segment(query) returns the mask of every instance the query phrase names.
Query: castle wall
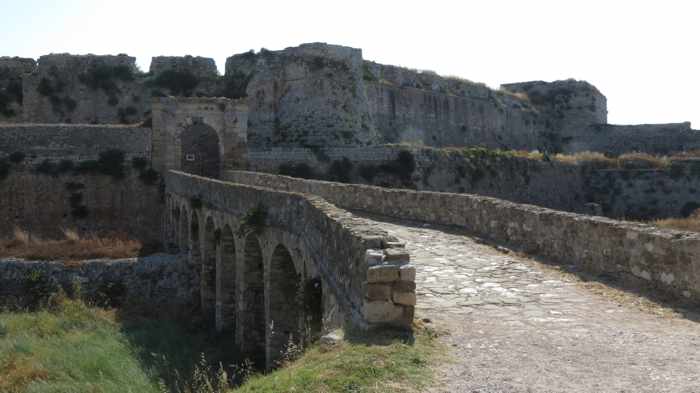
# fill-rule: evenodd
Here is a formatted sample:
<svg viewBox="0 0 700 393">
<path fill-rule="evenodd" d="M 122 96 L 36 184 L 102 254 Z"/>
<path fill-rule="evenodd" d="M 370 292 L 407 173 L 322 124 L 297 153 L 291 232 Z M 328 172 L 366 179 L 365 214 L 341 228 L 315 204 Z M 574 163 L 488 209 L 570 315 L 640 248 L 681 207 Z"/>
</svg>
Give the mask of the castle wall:
<svg viewBox="0 0 700 393">
<path fill-rule="evenodd" d="M 158 184 L 148 184 L 142 180 L 137 170 L 129 170 L 125 178 L 119 179 L 103 174 L 78 174 L 71 172 L 60 174 L 49 174 L 39 173 L 32 167 L 25 165 L 13 165 L 8 176 L 0 181 L 0 223 L 0 238 L 11 238 L 15 227 L 25 230 L 39 237 L 58 239 L 63 237 L 62 228 L 76 229 L 80 233 L 123 233 L 147 242 L 159 241 L 162 204 Z"/>
<path fill-rule="evenodd" d="M 655 155 L 667 155 L 675 153 L 700 149 L 700 131 L 691 129 L 689 121 L 684 123 L 628 125 L 597 125 L 581 128 L 577 134 L 568 145 L 565 150 L 569 152 L 590 151 L 604 152 L 611 155 L 618 155 L 630 152 L 643 152 Z"/>
<path fill-rule="evenodd" d="M 660 169 L 609 169 L 591 172 L 590 183 L 592 196 L 601 206 L 605 215 L 615 217 L 624 217 L 630 219 L 655 219 L 673 217 L 686 217 L 694 210 L 700 208 L 700 161 L 675 161 L 668 168 Z"/>
<path fill-rule="evenodd" d="M 35 62 L 33 59 L 13 57 L 0 57 L 0 123 L 7 122 L 17 122 L 22 120 L 24 116 L 23 103 L 23 79 L 24 75 L 32 72 L 35 66 Z"/>
<path fill-rule="evenodd" d="M 459 227 L 479 236 L 558 262 L 577 265 L 596 274 L 606 274 L 633 282 L 646 282 L 670 294 L 700 302 L 700 234 L 658 228 L 648 225 L 564 212 L 474 195 L 390 189 L 369 186 L 332 183 L 250 172 L 231 172 L 228 179 L 238 183 L 317 195 L 343 208 L 398 218 Z"/>
<path fill-rule="evenodd" d="M 61 228 L 74 228 L 82 232 L 124 232 L 147 241 L 158 240 L 161 208 L 158 174 L 149 170 L 151 151 L 151 129 L 123 126 L 73 125 L 0 125 L 0 167 L 0 196 L 0 223 L 0 237 L 10 237 L 16 226 L 43 237 L 58 238 L 62 237 Z M 101 155 L 107 152 L 118 153 L 102 161 Z"/>
<path fill-rule="evenodd" d="M 88 125 L 54 124 L 0 124 L 0 157 L 7 156 L 17 152 L 24 153 L 29 161 L 40 161 L 45 159 L 58 160 L 62 159 L 75 160 L 90 160 L 97 159 L 100 152 L 116 149 L 124 152 L 127 159 L 138 157 L 150 159 L 151 151 L 152 129 L 132 126 Z"/>
<path fill-rule="evenodd" d="M 24 122 L 32 123 L 123 124 L 137 123 L 143 120 L 150 110 L 150 93 L 139 76 L 134 57 L 123 55 L 109 56 L 53 54 L 40 57 L 36 68 L 32 73 L 25 76 L 23 85 L 24 99 Z"/>
</svg>

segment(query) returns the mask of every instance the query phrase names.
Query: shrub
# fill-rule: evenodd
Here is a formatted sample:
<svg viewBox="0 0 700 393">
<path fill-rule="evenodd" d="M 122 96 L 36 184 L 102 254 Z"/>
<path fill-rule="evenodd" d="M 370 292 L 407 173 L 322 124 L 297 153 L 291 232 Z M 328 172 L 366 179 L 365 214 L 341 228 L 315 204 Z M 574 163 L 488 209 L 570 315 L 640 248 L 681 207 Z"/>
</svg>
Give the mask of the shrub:
<svg viewBox="0 0 700 393">
<path fill-rule="evenodd" d="M 278 174 L 283 175 L 306 179 L 318 179 L 319 177 L 315 170 L 305 163 L 301 163 L 297 164 L 281 164 L 278 168 Z"/>
<path fill-rule="evenodd" d="M 159 177 L 159 173 L 155 170 L 151 168 L 147 168 L 149 169 L 144 170 L 139 174 L 139 178 L 141 181 L 147 185 L 153 185 L 158 181 Z"/>
<path fill-rule="evenodd" d="M 172 94 L 189 96 L 199 83 L 197 76 L 188 71 L 166 70 L 158 75 L 153 82 L 157 87 L 169 89 Z"/>
<path fill-rule="evenodd" d="M 380 165 L 379 169 L 384 172 L 394 175 L 405 185 L 409 185 L 411 182 L 411 178 L 415 168 L 415 162 L 413 154 L 409 151 L 403 150 L 399 152 L 399 153 L 396 159 L 390 162 Z"/>
<path fill-rule="evenodd" d="M 353 163 L 346 157 L 342 157 L 344 159 L 340 160 L 333 161 L 328 170 L 328 175 L 327 173 L 328 180 L 341 182 L 344 183 L 349 183 L 351 179 L 351 175 L 353 167 Z"/>
<path fill-rule="evenodd" d="M 246 90 L 249 83 L 252 78 L 253 74 L 246 74 L 239 71 L 234 71 L 231 75 L 227 75 L 224 79 L 224 87 L 221 95 L 225 97 L 233 99 L 242 98 L 247 96 Z"/>
<path fill-rule="evenodd" d="M 10 166 L 9 162 L 5 159 L 0 158 L 0 180 L 4 180 L 9 174 Z"/>
<path fill-rule="evenodd" d="M 378 169 L 376 166 L 372 165 L 362 165 L 358 170 L 359 175 L 368 182 L 372 183 L 377 173 Z"/>
<path fill-rule="evenodd" d="M 142 170 L 146 168 L 148 164 L 148 160 L 146 158 L 142 157 L 136 157 L 132 158 L 132 167 L 139 170 Z"/>
<path fill-rule="evenodd" d="M 21 163 L 25 158 L 26 157 L 25 153 L 18 151 L 9 155 L 9 159 L 12 163 L 17 164 Z"/>
</svg>

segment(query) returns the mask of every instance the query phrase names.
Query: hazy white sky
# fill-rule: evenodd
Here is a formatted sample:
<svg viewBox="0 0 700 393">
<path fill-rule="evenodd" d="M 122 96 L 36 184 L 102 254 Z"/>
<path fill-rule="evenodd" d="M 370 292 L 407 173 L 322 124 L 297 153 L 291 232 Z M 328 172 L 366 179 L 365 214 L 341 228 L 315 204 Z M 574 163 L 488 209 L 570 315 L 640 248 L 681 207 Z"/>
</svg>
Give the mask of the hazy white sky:
<svg viewBox="0 0 700 393">
<path fill-rule="evenodd" d="M 53 52 L 110 54 L 125 53 L 136 56 L 142 69 L 147 70 L 151 56 L 187 54 L 214 57 L 221 71 L 227 56 L 252 49 L 278 49 L 306 42 L 325 42 L 363 48 L 364 58 L 384 63 L 433 70 L 441 74 L 456 75 L 496 87 L 502 83 L 531 80 L 584 79 L 596 85 L 608 98 L 609 122 L 619 124 L 692 121 L 694 128 L 700 128 L 700 104 L 695 96 L 700 84 L 700 2 L 690 0 L 636 1 L 621 0 L 549 1 L 540 0 L 428 1 L 303 0 L 289 1 L 252 0 L 248 1 L 100 0 L 0 0 L 0 56 L 36 57 Z"/>
</svg>

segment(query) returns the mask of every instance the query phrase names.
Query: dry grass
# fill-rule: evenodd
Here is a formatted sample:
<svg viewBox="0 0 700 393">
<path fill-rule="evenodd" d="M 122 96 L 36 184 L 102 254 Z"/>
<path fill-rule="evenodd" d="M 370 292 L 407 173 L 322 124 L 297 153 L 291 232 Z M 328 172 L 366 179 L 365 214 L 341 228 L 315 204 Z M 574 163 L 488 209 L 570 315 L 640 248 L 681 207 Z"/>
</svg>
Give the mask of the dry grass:
<svg viewBox="0 0 700 393">
<path fill-rule="evenodd" d="M 59 240 L 48 240 L 42 239 L 18 228 L 15 228 L 13 239 L 0 240 L 0 258 L 14 257 L 35 260 L 66 260 L 64 261 L 100 258 L 124 258 L 135 257 L 141 254 L 144 245 L 138 240 L 129 239 L 126 235 L 116 235 L 101 237 L 96 235 L 82 236 L 73 230 L 63 229 L 64 238 Z"/>
<path fill-rule="evenodd" d="M 675 218 L 661 219 L 650 222 L 650 224 L 660 227 L 664 228 L 688 231 L 700 232 L 700 209 L 697 209 L 689 216 L 685 218 Z"/>
</svg>

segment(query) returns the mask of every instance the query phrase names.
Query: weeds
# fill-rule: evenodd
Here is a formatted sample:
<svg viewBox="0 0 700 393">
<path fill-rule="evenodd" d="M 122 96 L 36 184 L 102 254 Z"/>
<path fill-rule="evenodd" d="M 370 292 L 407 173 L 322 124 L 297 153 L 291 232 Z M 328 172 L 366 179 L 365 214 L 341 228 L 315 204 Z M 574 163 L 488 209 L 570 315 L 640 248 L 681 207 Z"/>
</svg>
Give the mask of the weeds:
<svg viewBox="0 0 700 393">
<path fill-rule="evenodd" d="M 80 236 L 75 230 L 63 229 L 63 239 L 55 240 L 46 240 L 15 227 L 13 239 L 0 240 L 0 258 L 14 257 L 35 260 L 69 260 L 103 258 L 122 258 L 135 257 L 141 254 L 144 245 L 138 240 L 129 239 L 126 235 L 119 234 L 103 237 L 95 235 Z"/>
</svg>

